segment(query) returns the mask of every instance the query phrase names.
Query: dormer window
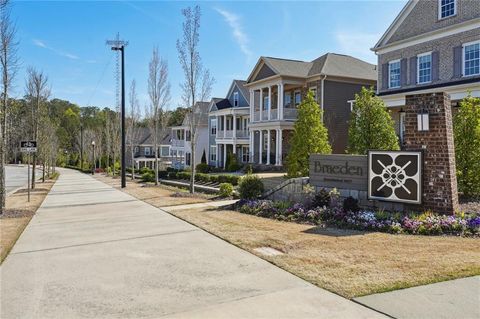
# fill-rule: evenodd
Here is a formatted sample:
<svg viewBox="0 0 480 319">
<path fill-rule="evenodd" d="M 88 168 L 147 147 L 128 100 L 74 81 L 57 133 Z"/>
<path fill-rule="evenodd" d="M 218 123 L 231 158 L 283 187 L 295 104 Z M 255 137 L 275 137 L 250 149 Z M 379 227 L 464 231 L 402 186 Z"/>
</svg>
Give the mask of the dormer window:
<svg viewBox="0 0 480 319">
<path fill-rule="evenodd" d="M 456 0 L 439 0 L 439 19 L 447 18 L 455 15 L 456 13 Z"/>
<path fill-rule="evenodd" d="M 239 104 L 239 96 L 238 92 L 234 92 L 233 96 L 234 106 L 235 107 L 237 107 Z"/>
</svg>

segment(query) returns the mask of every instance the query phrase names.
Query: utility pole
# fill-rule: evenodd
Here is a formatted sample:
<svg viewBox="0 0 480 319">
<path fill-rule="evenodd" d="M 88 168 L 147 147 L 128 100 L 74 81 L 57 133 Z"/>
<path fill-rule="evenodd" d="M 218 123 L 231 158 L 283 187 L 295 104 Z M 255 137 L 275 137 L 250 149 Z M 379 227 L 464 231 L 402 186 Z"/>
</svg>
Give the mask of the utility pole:
<svg viewBox="0 0 480 319">
<path fill-rule="evenodd" d="M 120 51 L 121 55 L 121 117 L 121 189 L 126 187 L 126 174 L 125 168 L 126 160 L 125 131 L 125 81 L 124 58 L 124 48 L 128 45 L 128 41 L 124 41 L 119 39 L 118 33 L 115 40 L 107 40 L 106 43 L 107 45 L 111 46 L 111 50 L 116 51 Z"/>
</svg>

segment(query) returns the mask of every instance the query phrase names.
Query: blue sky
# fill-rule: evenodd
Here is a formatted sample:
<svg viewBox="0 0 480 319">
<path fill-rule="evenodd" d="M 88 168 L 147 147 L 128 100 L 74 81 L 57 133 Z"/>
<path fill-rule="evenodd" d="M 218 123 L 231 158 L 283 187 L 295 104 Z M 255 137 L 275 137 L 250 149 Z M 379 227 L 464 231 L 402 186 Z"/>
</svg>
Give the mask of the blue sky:
<svg viewBox="0 0 480 319">
<path fill-rule="evenodd" d="M 17 24 L 21 67 L 18 73 L 13 94 L 18 98 L 24 94 L 25 68 L 32 65 L 48 74 L 52 90 L 52 97 L 66 99 L 81 106 L 91 105 L 113 107 L 115 103 L 115 84 L 114 80 L 115 60 L 114 54 L 105 44 L 105 40 L 113 38 L 119 31 L 121 38 L 130 41 L 126 51 L 126 76 L 127 88 L 132 79 L 137 80 L 137 88 L 142 106 L 148 103 L 147 88 L 148 64 L 153 46 L 158 46 L 160 53 L 169 63 L 172 98 L 171 109 L 180 104 L 180 84 L 183 76 L 177 58 L 176 41 L 181 35 L 182 16 L 180 10 L 189 5 L 199 4 L 202 9 L 200 51 L 204 64 L 211 72 L 215 79 L 212 95 L 216 97 L 224 97 L 232 79 L 246 79 L 261 55 L 303 60 L 312 60 L 327 52 L 348 54 L 372 63 L 376 63 L 376 56 L 369 50 L 376 42 L 400 11 L 407 1 L 368 1 L 358 0 L 354 1 L 317 1 L 303 2 L 275 1 L 255 2 L 245 1 L 230 2 L 115 1 L 17 1 L 13 3 L 12 14 Z"/>
</svg>

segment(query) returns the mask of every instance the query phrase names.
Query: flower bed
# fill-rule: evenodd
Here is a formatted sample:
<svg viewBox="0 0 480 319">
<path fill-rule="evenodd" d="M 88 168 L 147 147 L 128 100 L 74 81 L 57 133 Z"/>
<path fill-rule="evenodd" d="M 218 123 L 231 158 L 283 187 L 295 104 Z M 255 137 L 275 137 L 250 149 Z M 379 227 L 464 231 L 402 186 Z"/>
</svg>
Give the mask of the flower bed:
<svg viewBox="0 0 480 319">
<path fill-rule="evenodd" d="M 398 234 L 400 233 L 426 235 L 480 236 L 480 215 L 476 213 L 463 213 L 451 216 L 439 215 L 429 212 L 418 214 L 391 213 L 380 211 L 361 210 L 357 211 L 346 210 L 339 204 L 320 207 L 307 207 L 301 204 L 291 204 L 287 202 L 274 202 L 270 200 L 240 200 L 236 206 L 239 212 L 278 220 L 317 225 L 326 225 L 352 229 L 378 231 Z"/>
</svg>

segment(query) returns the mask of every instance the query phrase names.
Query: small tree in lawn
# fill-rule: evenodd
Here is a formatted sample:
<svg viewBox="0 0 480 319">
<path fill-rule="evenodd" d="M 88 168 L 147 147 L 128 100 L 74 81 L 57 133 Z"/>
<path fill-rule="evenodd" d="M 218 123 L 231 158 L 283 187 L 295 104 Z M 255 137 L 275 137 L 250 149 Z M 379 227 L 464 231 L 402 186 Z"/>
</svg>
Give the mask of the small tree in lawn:
<svg viewBox="0 0 480 319">
<path fill-rule="evenodd" d="M 453 122 L 456 163 L 459 190 L 468 196 L 480 196 L 480 98 L 475 98 L 470 95 L 460 102 L 460 107 L 454 118 Z"/>
<path fill-rule="evenodd" d="M 367 154 L 368 149 L 383 150 L 399 150 L 398 138 L 395 132 L 394 126 L 394 122 L 389 113 L 384 103 L 379 97 L 375 96 L 374 90 L 363 87 L 360 93 L 355 95 L 355 102 L 351 114 L 349 129 L 349 139 L 348 152 L 351 154 Z"/>
<path fill-rule="evenodd" d="M 311 153 L 329 154 L 332 150 L 328 140 L 328 132 L 322 121 L 322 112 L 319 105 L 316 103 L 311 90 L 299 106 L 298 113 L 298 118 L 294 125 L 294 128 L 291 145 L 291 149 L 287 157 L 287 169 L 288 175 L 292 177 L 307 176 L 309 168 L 309 157 Z"/>
</svg>

